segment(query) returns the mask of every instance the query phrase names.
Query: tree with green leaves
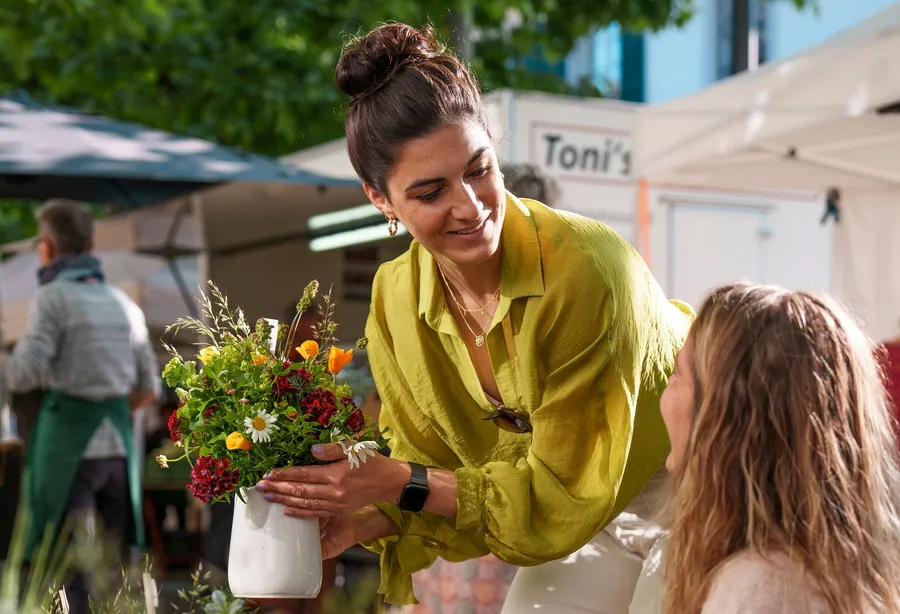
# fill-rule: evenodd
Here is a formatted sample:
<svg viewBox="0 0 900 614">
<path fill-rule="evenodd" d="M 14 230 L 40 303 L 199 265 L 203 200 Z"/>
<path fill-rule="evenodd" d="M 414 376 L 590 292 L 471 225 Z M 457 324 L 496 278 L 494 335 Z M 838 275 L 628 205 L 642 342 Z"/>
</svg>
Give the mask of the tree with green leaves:
<svg viewBox="0 0 900 614">
<path fill-rule="evenodd" d="M 35 99 L 70 106 L 171 131 L 194 135 L 264 154 L 283 155 L 342 135 L 342 100 L 333 83 L 333 71 L 345 37 L 390 19 L 418 25 L 431 21 L 442 37 L 461 48 L 488 89 L 502 87 L 568 93 L 572 90 L 559 76 L 529 71 L 525 61 L 538 50 L 549 63 L 563 59 L 582 35 L 616 21 L 628 30 L 657 29 L 686 22 L 694 9 L 693 0 L 384 0 L 342 0 L 255 0 L 249 3 L 232 0 L 4 0 L 0 5 L 0 90 L 24 89 Z M 801 6 L 811 0 L 791 0 Z"/>
<path fill-rule="evenodd" d="M 600 94 L 589 83 L 574 89 L 555 73 L 533 71 L 527 64 L 538 53 L 547 64 L 561 61 L 579 39 L 593 30 L 617 22 L 626 30 L 657 29 L 684 24 L 695 10 L 694 0 L 341 0 L 255 0 L 249 3 L 232 0 L 0 0 L 0 93 L 22 89 L 38 101 L 72 107 L 173 132 L 214 140 L 226 145 L 270 155 L 282 155 L 341 136 L 343 129 L 343 101 L 333 81 L 333 72 L 345 38 L 389 19 L 418 25 L 430 23 L 471 62 L 486 90 L 503 87 L 561 93 Z M 0 206 L 0 241 L 33 229 L 29 213 Z M 789 0 L 800 7 L 816 0 Z"/>
</svg>

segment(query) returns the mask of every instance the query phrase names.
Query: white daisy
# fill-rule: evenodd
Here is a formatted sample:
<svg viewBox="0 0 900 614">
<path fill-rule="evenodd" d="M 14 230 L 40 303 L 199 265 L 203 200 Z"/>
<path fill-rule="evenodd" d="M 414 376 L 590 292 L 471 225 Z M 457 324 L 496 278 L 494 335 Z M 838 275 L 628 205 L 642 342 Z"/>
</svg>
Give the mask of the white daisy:
<svg viewBox="0 0 900 614">
<path fill-rule="evenodd" d="M 278 426 L 275 424 L 277 417 L 259 409 L 256 417 L 251 418 L 249 417 L 245 419 L 244 423 L 247 428 L 245 432 L 251 436 L 253 443 L 266 442 L 270 441 L 272 430 L 278 430 Z"/>
<path fill-rule="evenodd" d="M 340 441 L 340 445 L 347 456 L 351 468 L 359 467 L 361 463 L 365 463 L 370 455 L 374 457 L 378 448 L 378 444 L 373 441 L 366 441 L 355 443 L 351 440 L 348 442 Z"/>
<path fill-rule="evenodd" d="M 334 427 L 331 433 L 331 443 L 335 444 L 339 444 L 343 441 L 347 441 L 350 439 L 348 435 L 344 434 L 339 427 Z"/>
</svg>

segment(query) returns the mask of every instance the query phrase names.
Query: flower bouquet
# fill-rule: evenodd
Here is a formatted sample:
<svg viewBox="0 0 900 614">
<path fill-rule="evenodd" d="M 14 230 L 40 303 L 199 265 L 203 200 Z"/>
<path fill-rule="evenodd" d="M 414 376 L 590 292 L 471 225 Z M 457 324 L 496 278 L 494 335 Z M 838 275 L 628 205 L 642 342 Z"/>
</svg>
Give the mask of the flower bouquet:
<svg viewBox="0 0 900 614">
<path fill-rule="evenodd" d="M 339 444 L 355 467 L 385 445 L 384 433 L 367 419 L 353 401 L 351 387 L 337 382 L 336 376 L 352 360 L 353 350 L 344 350 L 335 345 L 334 305 L 327 294 L 319 308 L 322 318 L 313 338 L 297 346 L 298 360 L 289 358 L 300 318 L 317 300 L 318 284 L 314 281 L 305 288 L 291 326 L 260 318 L 252 329 L 239 308 L 232 311 L 224 294 L 210 281 L 211 297 L 204 294 L 200 300 L 205 321 L 183 317 L 169 327 L 173 332 L 190 329 L 204 340 L 197 361 L 184 359 L 172 346 L 166 346 L 172 357 L 162 373 L 167 384 L 175 389 L 181 403 L 168 420 L 170 436 L 183 453 L 178 459 L 156 458 L 162 467 L 179 460 L 192 464 L 189 491 L 207 504 L 236 498 L 229 562 L 229 582 L 235 595 L 242 597 L 315 597 L 321 584 L 321 556 L 318 520 L 286 517 L 283 506 L 265 501 L 253 488 L 268 472 L 282 467 L 323 463 L 312 455 L 312 445 L 323 443 Z M 356 344 L 365 348 L 364 338 Z"/>
</svg>

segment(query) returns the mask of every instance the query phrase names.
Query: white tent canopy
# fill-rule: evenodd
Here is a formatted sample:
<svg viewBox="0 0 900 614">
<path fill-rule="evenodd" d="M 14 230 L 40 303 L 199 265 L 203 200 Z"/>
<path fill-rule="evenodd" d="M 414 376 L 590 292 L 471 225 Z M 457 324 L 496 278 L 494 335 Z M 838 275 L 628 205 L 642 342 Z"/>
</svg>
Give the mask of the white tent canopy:
<svg viewBox="0 0 900 614">
<path fill-rule="evenodd" d="M 732 77 L 696 94 L 666 103 L 649 106 L 638 112 L 635 149 L 638 172 L 651 183 L 704 186 L 728 189 L 790 190 L 821 193 L 833 187 L 841 191 L 841 216 L 835 236 L 833 292 L 864 318 L 869 333 L 879 339 L 896 336 L 900 319 L 900 243 L 893 238 L 900 224 L 900 3 L 843 33 L 799 55 L 766 65 L 757 71 Z"/>
<path fill-rule="evenodd" d="M 763 66 L 757 71 L 732 77 L 696 94 L 639 110 L 637 126 L 637 167 L 642 176 L 655 182 L 693 183 L 706 186 L 743 188 L 756 181 L 759 187 L 816 191 L 838 184 L 850 188 L 880 188 L 900 185 L 900 156 L 880 155 L 900 145 L 900 114 L 895 106 L 900 100 L 900 3 L 846 32 L 802 54 Z"/>
</svg>

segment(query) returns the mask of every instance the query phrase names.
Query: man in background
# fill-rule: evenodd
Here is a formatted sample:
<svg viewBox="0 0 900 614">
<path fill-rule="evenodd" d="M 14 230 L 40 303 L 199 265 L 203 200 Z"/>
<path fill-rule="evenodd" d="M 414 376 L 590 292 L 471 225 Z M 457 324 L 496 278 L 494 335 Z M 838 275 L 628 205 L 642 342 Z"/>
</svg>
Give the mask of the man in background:
<svg viewBox="0 0 900 614">
<path fill-rule="evenodd" d="M 88 211 L 76 202 L 51 201 L 37 211 L 38 233 L 35 244 L 42 267 L 38 273 L 40 286 L 34 299 L 24 335 L 0 365 L 0 382 L 14 393 L 42 389 L 43 398 L 26 457 L 27 474 L 23 503 L 28 506 L 29 528 L 26 540 L 26 559 L 30 561 L 49 524 L 58 532 L 67 520 L 75 527 L 94 525 L 108 547 L 119 555 L 127 539 L 137 546 L 144 540 L 140 512 L 140 462 L 133 450 L 132 410 L 155 402 L 159 392 L 158 367 L 142 310 L 118 288 L 106 284 L 99 262 L 93 255 L 93 221 Z M 88 612 L 88 577 L 79 571 L 66 586 L 71 614 Z"/>
<path fill-rule="evenodd" d="M 555 207 L 561 192 L 558 184 L 555 179 L 545 174 L 536 165 L 529 163 L 505 163 L 501 169 L 506 189 L 518 197 L 536 200 L 550 207 Z"/>
</svg>

